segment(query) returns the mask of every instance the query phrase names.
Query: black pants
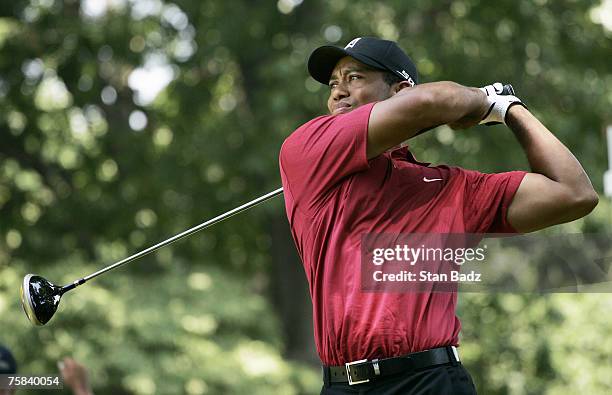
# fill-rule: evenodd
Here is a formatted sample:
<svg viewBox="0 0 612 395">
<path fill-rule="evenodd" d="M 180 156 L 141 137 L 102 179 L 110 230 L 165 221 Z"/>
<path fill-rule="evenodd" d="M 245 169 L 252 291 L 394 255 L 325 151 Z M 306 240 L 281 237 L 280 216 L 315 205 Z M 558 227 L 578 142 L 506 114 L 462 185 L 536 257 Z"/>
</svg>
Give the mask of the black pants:
<svg viewBox="0 0 612 395">
<path fill-rule="evenodd" d="M 324 385 L 321 391 L 321 395 L 364 394 L 397 395 L 477 395 L 476 389 L 470 375 L 460 363 L 455 366 L 448 364 L 413 372 L 380 378 L 370 382 L 351 386 L 346 383 L 333 383 L 328 386 Z"/>
</svg>

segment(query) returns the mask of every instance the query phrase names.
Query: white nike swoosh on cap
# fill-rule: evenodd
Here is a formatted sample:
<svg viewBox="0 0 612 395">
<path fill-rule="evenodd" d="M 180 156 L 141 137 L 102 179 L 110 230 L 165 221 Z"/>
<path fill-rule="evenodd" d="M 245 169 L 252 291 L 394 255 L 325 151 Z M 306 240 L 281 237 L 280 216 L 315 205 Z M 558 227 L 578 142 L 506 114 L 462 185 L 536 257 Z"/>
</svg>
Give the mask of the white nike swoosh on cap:
<svg viewBox="0 0 612 395">
<path fill-rule="evenodd" d="M 430 179 L 426 177 L 423 177 L 423 181 L 426 182 L 442 181 L 442 179 L 440 178 L 436 178 Z"/>
</svg>

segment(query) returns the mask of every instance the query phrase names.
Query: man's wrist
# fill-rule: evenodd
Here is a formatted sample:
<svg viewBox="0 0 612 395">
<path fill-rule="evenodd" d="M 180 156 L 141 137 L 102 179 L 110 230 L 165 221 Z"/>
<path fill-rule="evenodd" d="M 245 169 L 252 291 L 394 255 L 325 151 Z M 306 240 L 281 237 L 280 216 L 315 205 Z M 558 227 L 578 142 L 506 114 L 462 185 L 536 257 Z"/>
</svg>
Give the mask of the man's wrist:
<svg viewBox="0 0 612 395">
<path fill-rule="evenodd" d="M 520 118 L 530 113 L 524 106 L 519 103 L 515 103 L 509 107 L 508 111 L 506 115 L 506 123 L 511 129 L 520 119 Z"/>
<path fill-rule="evenodd" d="M 475 92 L 478 98 L 479 102 L 480 120 L 481 118 L 482 120 L 489 110 L 490 105 L 487 96 L 486 92 L 479 88 L 471 88 L 472 91 Z"/>
</svg>

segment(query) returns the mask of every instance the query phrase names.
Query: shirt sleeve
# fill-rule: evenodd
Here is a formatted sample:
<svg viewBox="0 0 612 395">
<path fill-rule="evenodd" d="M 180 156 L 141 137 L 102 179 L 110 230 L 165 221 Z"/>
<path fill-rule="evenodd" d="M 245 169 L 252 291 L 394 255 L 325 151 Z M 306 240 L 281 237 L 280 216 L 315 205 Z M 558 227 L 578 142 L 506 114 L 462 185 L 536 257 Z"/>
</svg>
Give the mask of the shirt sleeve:
<svg viewBox="0 0 612 395">
<path fill-rule="evenodd" d="M 526 172 L 522 171 L 516 171 L 492 174 L 481 173 L 476 171 L 462 169 L 466 182 L 464 191 L 465 195 L 463 207 L 466 233 L 518 233 L 507 220 L 507 211 Z"/>
<path fill-rule="evenodd" d="M 334 116 L 324 116 L 316 118 L 298 128 L 284 143 L 281 149 L 279 160 L 283 179 L 295 202 L 304 210 L 308 211 L 317 209 L 326 198 L 331 190 L 344 178 L 358 172 L 366 170 L 369 166 L 366 151 L 369 116 L 374 102 L 360 107 L 348 113 Z"/>
</svg>

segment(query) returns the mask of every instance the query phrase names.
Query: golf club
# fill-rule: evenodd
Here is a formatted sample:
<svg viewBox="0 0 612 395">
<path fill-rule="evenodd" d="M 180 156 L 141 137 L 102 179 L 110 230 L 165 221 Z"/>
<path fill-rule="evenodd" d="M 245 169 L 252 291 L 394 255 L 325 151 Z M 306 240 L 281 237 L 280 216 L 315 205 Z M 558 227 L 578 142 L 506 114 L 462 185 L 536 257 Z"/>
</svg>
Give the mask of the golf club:
<svg viewBox="0 0 612 395">
<path fill-rule="evenodd" d="M 20 297 L 23 309 L 29 320 L 35 325 L 41 326 L 46 324 L 52 317 L 56 311 L 63 294 L 106 272 L 135 260 L 174 242 L 213 225 L 263 202 L 282 193 L 284 188 L 279 188 L 262 196 L 191 228 L 106 267 L 96 272 L 64 286 L 58 286 L 40 276 L 33 274 L 26 275 L 23 280 L 20 291 Z"/>
</svg>

